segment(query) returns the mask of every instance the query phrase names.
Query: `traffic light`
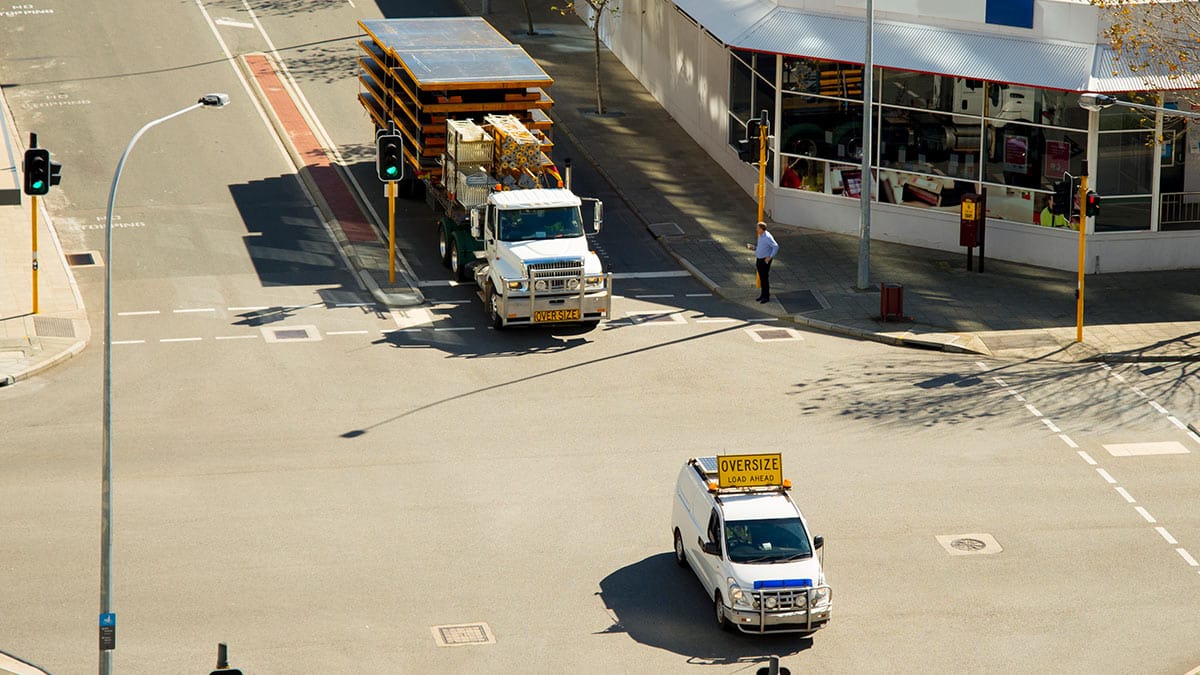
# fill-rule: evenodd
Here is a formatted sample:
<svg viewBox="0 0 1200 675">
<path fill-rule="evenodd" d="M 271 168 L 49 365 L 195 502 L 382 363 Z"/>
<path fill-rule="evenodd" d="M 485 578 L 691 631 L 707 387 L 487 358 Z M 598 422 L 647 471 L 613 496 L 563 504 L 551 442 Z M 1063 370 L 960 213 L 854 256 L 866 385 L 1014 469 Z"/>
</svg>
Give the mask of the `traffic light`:
<svg viewBox="0 0 1200 675">
<path fill-rule="evenodd" d="M 1067 216 L 1074 210 L 1072 206 L 1074 202 L 1073 181 L 1065 178 L 1054 184 L 1054 197 L 1051 206 L 1051 211 L 1054 215 Z"/>
<path fill-rule="evenodd" d="M 49 182 L 50 186 L 60 185 L 61 180 L 61 172 L 62 166 L 59 162 L 50 161 L 50 171 Z"/>
<path fill-rule="evenodd" d="M 382 132 L 377 138 L 377 172 L 380 180 L 386 182 L 392 182 L 402 179 L 404 174 L 404 164 L 402 138 L 399 134 Z"/>
<path fill-rule="evenodd" d="M 1100 201 L 1100 197 L 1093 191 L 1089 190 L 1085 196 L 1085 212 L 1086 216 L 1091 217 L 1097 215 Z"/>
<path fill-rule="evenodd" d="M 28 148 L 25 153 L 23 166 L 24 176 L 24 194 L 33 196 L 44 195 L 48 193 L 52 178 L 50 155 L 49 150 L 44 148 Z"/>
<path fill-rule="evenodd" d="M 745 139 L 739 141 L 739 158 L 743 161 L 752 163 L 756 163 L 760 158 L 761 153 L 760 138 L 761 120 L 754 118 L 747 122 Z"/>
</svg>

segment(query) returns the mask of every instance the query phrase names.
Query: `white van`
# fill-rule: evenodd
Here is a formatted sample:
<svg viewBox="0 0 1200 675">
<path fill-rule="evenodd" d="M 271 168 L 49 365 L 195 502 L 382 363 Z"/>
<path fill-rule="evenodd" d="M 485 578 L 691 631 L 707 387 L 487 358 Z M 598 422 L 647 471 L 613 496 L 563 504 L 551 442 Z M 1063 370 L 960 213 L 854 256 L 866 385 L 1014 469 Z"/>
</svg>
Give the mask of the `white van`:
<svg viewBox="0 0 1200 675">
<path fill-rule="evenodd" d="M 681 567 L 690 566 L 712 599 L 716 623 L 723 629 L 737 628 L 745 633 L 811 633 L 827 624 L 831 614 L 832 593 L 815 552 L 823 546 L 823 537 L 811 535 L 806 520 L 789 495 L 790 483 L 782 479 L 779 454 L 771 455 L 731 455 L 690 458 L 677 478 L 672 518 L 675 559 Z"/>
</svg>

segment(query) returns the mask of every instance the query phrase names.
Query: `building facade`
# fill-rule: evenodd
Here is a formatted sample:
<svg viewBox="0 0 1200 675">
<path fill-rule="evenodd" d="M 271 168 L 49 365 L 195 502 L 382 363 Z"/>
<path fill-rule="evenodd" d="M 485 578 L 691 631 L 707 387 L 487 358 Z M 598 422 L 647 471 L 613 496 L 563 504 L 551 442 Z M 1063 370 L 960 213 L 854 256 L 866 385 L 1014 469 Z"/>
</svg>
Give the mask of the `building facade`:
<svg viewBox="0 0 1200 675">
<path fill-rule="evenodd" d="M 1089 175 L 1089 187 L 1102 197 L 1097 216 L 1082 219 L 1087 238 L 1087 273 L 1200 267 L 1200 131 L 1192 133 L 1191 107 L 1180 92 L 1196 88 L 1195 79 L 1151 80 L 1116 57 L 1103 36 L 1108 15 L 1083 0 L 873 0 L 871 114 L 872 238 L 937 249 L 957 251 L 961 196 L 987 191 L 987 256 L 1070 271 L 1078 268 L 1078 222 L 1051 213 L 1048 202 L 1063 174 Z M 860 227 L 867 21 L 864 0 L 622 0 L 618 12 L 601 15 L 601 35 L 612 51 L 703 148 L 753 196 L 759 171 L 738 155 L 749 122 L 765 113 L 772 129 L 765 207 L 774 221 L 857 235 Z M 1116 106 L 1089 112 L 1078 105 L 1081 92 L 1105 93 L 1167 110 L 1156 113 Z"/>
</svg>

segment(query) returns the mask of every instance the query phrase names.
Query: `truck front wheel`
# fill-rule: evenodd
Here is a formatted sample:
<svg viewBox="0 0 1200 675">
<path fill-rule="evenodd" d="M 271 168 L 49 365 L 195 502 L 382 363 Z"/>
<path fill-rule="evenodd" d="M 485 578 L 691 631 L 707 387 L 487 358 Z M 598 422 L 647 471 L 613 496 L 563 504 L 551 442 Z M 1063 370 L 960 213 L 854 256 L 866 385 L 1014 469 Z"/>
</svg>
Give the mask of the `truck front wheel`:
<svg viewBox="0 0 1200 675">
<path fill-rule="evenodd" d="M 505 326 L 500 310 L 500 298 L 495 292 L 490 282 L 489 282 L 485 300 L 487 304 L 489 317 L 492 327 L 496 330 L 503 330 Z"/>
</svg>

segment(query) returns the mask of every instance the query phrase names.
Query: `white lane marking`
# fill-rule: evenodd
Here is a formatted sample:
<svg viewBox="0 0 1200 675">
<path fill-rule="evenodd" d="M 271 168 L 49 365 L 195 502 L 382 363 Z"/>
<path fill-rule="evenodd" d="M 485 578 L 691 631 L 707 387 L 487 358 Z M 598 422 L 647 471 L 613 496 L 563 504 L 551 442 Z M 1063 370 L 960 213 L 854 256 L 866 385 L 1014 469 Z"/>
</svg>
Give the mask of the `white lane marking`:
<svg viewBox="0 0 1200 675">
<path fill-rule="evenodd" d="M 1001 386 L 1005 387 L 1009 386 L 1007 384 L 1001 377 L 997 376 L 993 376 L 992 379 Z"/>
<path fill-rule="evenodd" d="M 1146 394 L 1138 388 L 1136 387 L 1131 387 L 1134 393 L 1143 398 L 1148 398 L 1148 395 Z"/>
<path fill-rule="evenodd" d="M 224 340 L 247 339 L 256 339 L 260 336 L 251 334 L 249 335 L 220 336 L 215 337 L 216 340 Z"/>
<path fill-rule="evenodd" d="M 714 317 L 712 318 L 698 318 L 694 320 L 697 323 L 728 323 L 735 322 L 738 320 L 733 318 L 728 318 Z"/>
<path fill-rule="evenodd" d="M 215 312 L 215 308 L 185 308 L 181 309 L 174 309 L 173 313 L 179 314 L 184 313 L 194 313 Z"/>
<path fill-rule="evenodd" d="M 244 307 L 227 307 L 226 309 L 231 312 L 256 311 L 264 311 L 270 308 L 266 306 L 246 306 Z"/>
<path fill-rule="evenodd" d="M 1178 552 L 1190 566 L 1195 567 L 1200 566 L 1196 559 L 1191 556 L 1186 549 L 1182 548 L 1176 548 L 1177 554 Z"/>
<path fill-rule="evenodd" d="M 1042 418 L 1042 422 L 1054 433 L 1058 433 L 1062 430 L 1056 426 L 1053 422 L 1046 418 Z"/>
<path fill-rule="evenodd" d="M 114 341 L 111 343 L 115 345 L 128 344 L 144 344 L 146 340 L 121 340 L 119 341 Z"/>
<path fill-rule="evenodd" d="M 1025 408 L 1032 414 L 1037 417 L 1043 417 L 1042 413 L 1036 409 L 1033 405 L 1026 403 Z"/>
<path fill-rule="evenodd" d="M 1169 441 L 1165 442 L 1155 442 L 1120 444 L 1107 444 L 1102 446 L 1113 456 L 1136 456 L 1182 454 L 1189 454 L 1188 450 L 1180 443 L 1176 441 Z"/>
<path fill-rule="evenodd" d="M 1097 463 L 1089 454 L 1081 450 L 1076 453 L 1084 459 L 1084 461 L 1090 465 L 1095 466 Z"/>
<path fill-rule="evenodd" d="M 1107 482 L 1111 484 L 1115 484 L 1118 482 L 1102 468 L 1097 468 L 1096 470 L 1101 477 Z"/>
<path fill-rule="evenodd" d="M 1136 503 L 1136 500 L 1122 487 L 1118 486 L 1114 489 L 1129 503 Z"/>
<path fill-rule="evenodd" d="M 200 337 L 186 337 L 182 338 L 167 338 L 161 339 L 158 341 L 164 343 L 181 342 L 189 342 L 200 341 L 204 338 Z"/>
<path fill-rule="evenodd" d="M 1162 414 L 1169 414 L 1168 411 L 1155 401 L 1149 401 L 1149 405 L 1155 409 L 1158 412 Z"/>
<path fill-rule="evenodd" d="M 778 317 L 770 317 L 766 318 L 760 318 L 750 319 L 747 323 L 770 322 L 775 322 L 779 320 Z"/>
<path fill-rule="evenodd" d="M 613 273 L 613 279 L 639 279 L 687 277 L 692 275 L 689 271 L 682 270 L 676 271 L 644 272 L 635 272 Z"/>
<path fill-rule="evenodd" d="M 1059 438 L 1063 440 L 1069 447 L 1073 448 L 1077 448 L 1078 446 L 1070 437 L 1065 434 L 1059 434 Z"/>
<path fill-rule="evenodd" d="M 976 367 L 981 370 L 987 370 L 987 365 L 981 362 L 976 361 L 978 362 L 975 362 Z"/>
<path fill-rule="evenodd" d="M 684 295 L 686 297 L 712 297 L 713 293 L 689 293 Z"/>
<path fill-rule="evenodd" d="M 675 294 L 639 294 L 639 295 L 632 296 L 636 299 L 652 299 L 669 298 L 673 298 Z"/>
<path fill-rule="evenodd" d="M 1121 374 L 1114 371 L 1114 372 L 1111 373 L 1112 377 L 1116 379 L 1121 382 L 1125 382 L 1126 380 Z"/>
<path fill-rule="evenodd" d="M 381 331 L 383 334 L 398 333 L 402 333 L 419 332 L 423 329 L 419 328 L 398 328 L 396 329 L 385 329 Z"/>
<path fill-rule="evenodd" d="M 1158 526 L 1154 528 L 1165 540 L 1169 545 L 1175 545 L 1179 542 L 1162 526 Z"/>
<path fill-rule="evenodd" d="M 475 327 L 445 327 L 443 328 L 434 328 L 434 332 L 447 331 L 470 331 L 475 330 Z"/>
<path fill-rule="evenodd" d="M 251 23 L 242 22 L 224 18 L 219 18 L 214 20 L 215 24 L 224 26 L 249 29 L 253 29 L 254 25 Z"/>
<path fill-rule="evenodd" d="M 1152 524 L 1157 522 L 1153 516 L 1142 506 L 1136 506 L 1135 509 L 1147 522 Z"/>
<path fill-rule="evenodd" d="M 156 315 L 160 314 L 160 310 L 148 310 L 144 311 L 136 311 L 118 312 L 117 315 L 120 316 L 137 316 L 152 315 Z"/>
<path fill-rule="evenodd" d="M 1010 394 L 1020 402 L 1026 402 L 1026 399 L 1019 393 L 1015 390 L 1010 390 Z"/>
<path fill-rule="evenodd" d="M 324 334 L 329 335 L 353 335 L 366 334 L 369 332 L 365 330 L 349 330 L 345 331 L 328 331 Z"/>
<path fill-rule="evenodd" d="M 1167 419 L 1178 428 L 1182 430 L 1187 431 L 1187 425 L 1185 424 L 1175 417 L 1169 415 Z"/>
</svg>

